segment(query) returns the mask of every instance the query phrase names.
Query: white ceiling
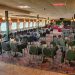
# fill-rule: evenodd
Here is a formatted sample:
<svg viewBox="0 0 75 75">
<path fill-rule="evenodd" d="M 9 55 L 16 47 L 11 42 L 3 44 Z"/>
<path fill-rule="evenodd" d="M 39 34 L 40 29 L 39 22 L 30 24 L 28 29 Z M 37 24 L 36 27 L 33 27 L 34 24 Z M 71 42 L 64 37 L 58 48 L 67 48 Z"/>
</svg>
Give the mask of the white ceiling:
<svg viewBox="0 0 75 75">
<path fill-rule="evenodd" d="M 36 16 L 37 16 L 38 13 L 40 16 L 41 17 L 45 17 L 46 18 L 50 17 L 50 19 L 63 18 L 72 18 L 75 12 L 75 0 L 0 0 L 0 4 L 6 5 L 6 6 L 10 7 L 10 8 L 9 10 L 8 8 L 9 11 L 9 16 L 16 15 L 25 15 L 28 14 L 27 15 Z M 56 7 L 49 4 L 53 4 L 51 3 L 64 3 L 67 5 L 62 7 Z M 32 8 L 25 9 L 21 9 L 17 7 L 21 5 L 26 5 Z M 4 10 L 7 10 L 7 9 L 7 8 L 1 8 L 0 11 L 0 15 L 4 15 Z M 10 10 L 11 9 L 14 8 L 12 9 L 16 8 L 17 10 L 21 10 L 20 11 L 12 10 L 10 12 Z M 29 12 L 31 13 L 29 14 L 30 13 L 27 14 L 27 12 Z M 20 12 L 23 11 L 25 11 L 25 12 Z M 26 12 L 26 10 L 28 11 Z"/>
</svg>

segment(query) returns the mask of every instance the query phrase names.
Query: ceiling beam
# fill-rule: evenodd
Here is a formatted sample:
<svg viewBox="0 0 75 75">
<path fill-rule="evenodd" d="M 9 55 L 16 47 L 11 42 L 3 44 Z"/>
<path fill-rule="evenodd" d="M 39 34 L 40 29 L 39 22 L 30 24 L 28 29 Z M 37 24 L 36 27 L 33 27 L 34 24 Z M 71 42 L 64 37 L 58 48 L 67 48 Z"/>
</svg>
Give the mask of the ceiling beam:
<svg viewBox="0 0 75 75">
<path fill-rule="evenodd" d="M 30 11 L 21 9 L 9 6 L 4 4 L 0 4 L 0 9 L 4 10 L 13 11 L 21 13 L 30 14 L 32 12 Z"/>
<path fill-rule="evenodd" d="M 22 17 L 28 17 L 33 18 L 37 18 L 37 16 L 33 16 L 27 15 L 13 15 L 11 16 Z M 45 19 L 47 18 L 41 17 L 40 17 L 38 18 Z"/>
</svg>

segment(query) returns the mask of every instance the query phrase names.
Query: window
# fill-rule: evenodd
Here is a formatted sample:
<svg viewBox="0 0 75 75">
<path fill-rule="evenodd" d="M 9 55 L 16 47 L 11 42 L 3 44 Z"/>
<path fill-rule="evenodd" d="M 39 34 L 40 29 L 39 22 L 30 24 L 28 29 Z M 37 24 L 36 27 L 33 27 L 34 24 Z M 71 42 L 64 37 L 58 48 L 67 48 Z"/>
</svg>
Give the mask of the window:
<svg viewBox="0 0 75 75">
<path fill-rule="evenodd" d="M 11 26 L 12 30 L 16 30 L 17 28 L 17 24 L 18 23 L 14 22 L 12 24 L 12 28 Z"/>
<path fill-rule="evenodd" d="M 26 22 L 25 25 L 26 28 L 28 28 L 28 22 Z"/>
<path fill-rule="evenodd" d="M 33 27 L 33 22 L 30 22 L 29 28 L 30 26 L 30 28 Z"/>
<path fill-rule="evenodd" d="M 6 22 L 2 22 L 4 23 L 1 23 L 1 31 L 6 31 L 7 29 Z"/>
<path fill-rule="evenodd" d="M 45 21 L 42 21 L 42 26 L 45 26 Z"/>
<path fill-rule="evenodd" d="M 33 27 L 36 27 L 36 22 L 34 22 L 33 25 Z"/>
<path fill-rule="evenodd" d="M 39 22 L 39 27 L 42 27 L 42 22 Z"/>
<path fill-rule="evenodd" d="M 20 22 L 19 27 L 21 30 L 23 27 L 23 22 Z"/>
</svg>

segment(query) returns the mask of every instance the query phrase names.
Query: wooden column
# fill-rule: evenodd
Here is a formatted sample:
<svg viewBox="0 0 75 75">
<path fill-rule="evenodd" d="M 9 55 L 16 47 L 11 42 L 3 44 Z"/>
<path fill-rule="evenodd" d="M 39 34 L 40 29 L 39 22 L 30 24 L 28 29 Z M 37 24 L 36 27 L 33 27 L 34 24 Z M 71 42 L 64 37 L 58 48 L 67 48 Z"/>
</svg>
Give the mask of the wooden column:
<svg viewBox="0 0 75 75">
<path fill-rule="evenodd" d="M 9 36 L 9 24 L 8 15 L 8 11 L 5 11 L 5 17 L 7 29 L 6 33 L 7 37 L 7 41 L 10 41 Z"/>
<path fill-rule="evenodd" d="M 38 30 L 39 28 L 39 13 L 37 16 L 37 20 Z"/>
</svg>

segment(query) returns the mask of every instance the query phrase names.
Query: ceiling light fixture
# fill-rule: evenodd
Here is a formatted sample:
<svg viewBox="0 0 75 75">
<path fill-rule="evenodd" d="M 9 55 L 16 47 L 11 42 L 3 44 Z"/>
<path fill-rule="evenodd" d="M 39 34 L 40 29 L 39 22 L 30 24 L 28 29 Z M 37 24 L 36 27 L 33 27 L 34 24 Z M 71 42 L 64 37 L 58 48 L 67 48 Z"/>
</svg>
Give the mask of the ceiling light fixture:
<svg viewBox="0 0 75 75">
<path fill-rule="evenodd" d="M 55 3 L 51 5 L 55 6 L 65 6 L 67 4 L 61 3 Z"/>
<path fill-rule="evenodd" d="M 28 6 L 18 6 L 18 7 L 23 9 L 26 8 L 31 8 Z"/>
</svg>

